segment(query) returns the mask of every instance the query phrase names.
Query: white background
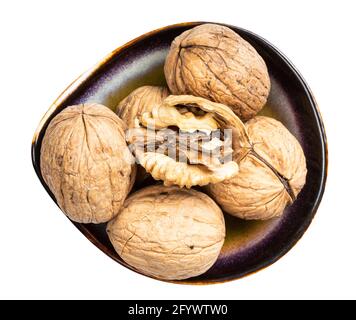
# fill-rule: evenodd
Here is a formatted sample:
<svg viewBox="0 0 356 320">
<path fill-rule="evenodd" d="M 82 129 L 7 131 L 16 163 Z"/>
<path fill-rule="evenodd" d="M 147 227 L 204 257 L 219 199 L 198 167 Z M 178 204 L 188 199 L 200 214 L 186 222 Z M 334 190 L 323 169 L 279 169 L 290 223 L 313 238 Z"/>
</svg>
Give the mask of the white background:
<svg viewBox="0 0 356 320">
<path fill-rule="evenodd" d="M 114 299 L 175 298 L 215 299 L 310 298 L 356 298 L 356 221 L 355 194 L 356 66 L 355 33 L 356 29 L 354 1 L 235 1 L 194 1 L 190 0 L 166 1 L 0 1 L 0 131 L 1 135 L 0 184 L 0 298 L 110 298 Z M 290 58 L 301 72 L 313 90 L 324 118 L 329 144 L 329 171 L 327 188 L 319 210 L 313 223 L 299 243 L 283 258 L 269 268 L 241 280 L 212 286 L 186 286 L 163 283 L 138 275 L 117 264 L 96 248 L 71 225 L 45 192 L 33 170 L 30 155 L 31 139 L 39 121 L 51 103 L 72 80 L 118 46 L 152 29 L 179 22 L 196 20 L 214 21 L 232 24 L 248 29 L 268 39 Z"/>
</svg>

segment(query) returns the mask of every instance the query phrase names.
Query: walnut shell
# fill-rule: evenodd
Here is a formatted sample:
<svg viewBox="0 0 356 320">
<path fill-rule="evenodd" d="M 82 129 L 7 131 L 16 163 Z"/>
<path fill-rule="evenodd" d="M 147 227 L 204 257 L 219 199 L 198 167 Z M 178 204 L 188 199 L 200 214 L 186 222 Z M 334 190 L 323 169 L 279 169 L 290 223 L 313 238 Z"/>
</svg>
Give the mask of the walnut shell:
<svg viewBox="0 0 356 320">
<path fill-rule="evenodd" d="M 123 121 L 124 121 L 128 128 L 133 128 L 138 127 L 138 120 L 144 112 L 150 111 L 154 106 L 162 103 L 163 99 L 169 95 L 168 89 L 164 87 L 152 86 L 143 86 L 136 89 L 132 92 L 117 105 L 116 112 Z"/>
<path fill-rule="evenodd" d="M 184 32 L 173 40 L 165 62 L 164 71 L 168 87 L 173 94 L 189 94 L 201 97 L 230 106 L 235 113 L 244 121 L 253 117 L 265 105 L 270 89 L 270 80 L 265 62 L 253 47 L 236 33 L 227 27 L 213 24 L 203 24 Z"/>
<path fill-rule="evenodd" d="M 175 185 L 189 188 L 195 185 L 203 186 L 209 183 L 215 183 L 232 177 L 238 173 L 238 161 L 224 159 L 219 152 L 210 157 L 213 153 L 198 151 L 194 153 L 190 145 L 187 147 L 181 139 L 181 132 L 186 132 L 190 142 L 199 130 L 204 130 L 208 132 L 214 132 L 218 129 L 228 129 L 234 127 L 236 132 L 232 152 L 239 154 L 238 158 L 242 158 L 247 151 L 246 145 L 249 146 L 247 133 L 243 124 L 237 116 L 229 108 L 224 105 L 212 102 L 203 98 L 186 95 L 176 96 L 170 95 L 157 104 L 146 106 L 135 103 L 135 108 L 130 108 L 130 103 L 120 104 L 118 110 L 124 110 L 121 106 L 125 105 L 126 109 L 139 110 L 139 114 L 135 115 L 133 110 L 129 117 L 123 117 L 125 122 L 130 122 L 127 118 L 135 118 L 135 126 L 139 126 L 134 130 L 128 130 L 126 138 L 139 163 L 157 180 L 162 180 L 166 186 Z M 159 153 L 159 147 L 164 146 L 168 139 L 164 134 L 173 126 L 181 131 L 171 133 L 177 143 L 173 145 L 174 151 L 184 155 L 184 161 L 173 156 L 164 148 L 165 153 Z M 229 150 L 228 141 L 217 141 L 223 145 L 221 152 Z M 133 101 L 127 96 L 124 101 Z M 183 150 L 179 145 L 183 145 L 188 148 Z M 154 147 L 151 151 L 147 146 Z M 215 151 L 221 147 L 217 146 Z M 168 148 L 172 147 L 167 143 Z M 119 114 L 124 114 L 120 111 Z"/>
<path fill-rule="evenodd" d="M 245 158 L 240 161 L 240 170 L 238 175 L 232 178 L 219 183 L 207 186 L 207 190 L 209 194 L 226 212 L 243 219 L 267 219 L 281 215 L 285 207 L 293 202 L 305 184 L 307 171 L 306 164 L 306 160 L 302 149 L 296 138 L 278 121 L 268 117 L 259 116 L 246 123 L 246 128 L 251 140 L 252 148 Z"/>
<path fill-rule="evenodd" d="M 93 103 L 68 107 L 52 119 L 45 133 L 41 148 L 40 164 L 43 178 L 55 197 L 59 206 L 69 218 L 77 222 L 88 223 L 101 223 L 109 221 L 118 213 L 127 195 L 132 184 L 134 174 L 132 156 L 126 145 L 124 131 L 125 126 L 121 119 L 113 112 L 105 106 Z"/>
<path fill-rule="evenodd" d="M 147 275 L 166 280 L 178 280 L 197 276 L 207 271 L 217 259 L 225 238 L 225 224 L 222 212 L 212 199 L 198 191 L 158 185 L 142 189 L 127 198 L 122 209 L 117 217 L 108 223 L 107 230 L 109 238 L 115 249 L 122 259 L 137 270 Z"/>
</svg>

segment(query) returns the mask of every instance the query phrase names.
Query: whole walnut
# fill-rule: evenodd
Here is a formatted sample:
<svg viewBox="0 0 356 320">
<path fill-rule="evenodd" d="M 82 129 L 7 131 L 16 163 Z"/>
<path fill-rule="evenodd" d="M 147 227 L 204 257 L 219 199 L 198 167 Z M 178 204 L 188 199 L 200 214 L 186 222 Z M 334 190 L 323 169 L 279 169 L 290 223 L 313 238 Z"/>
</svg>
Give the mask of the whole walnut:
<svg viewBox="0 0 356 320">
<path fill-rule="evenodd" d="M 105 106 L 93 103 L 71 106 L 66 108 L 56 116 L 51 121 L 45 133 L 41 148 L 40 165 L 43 178 L 55 197 L 59 206 L 69 218 L 77 222 L 88 223 L 102 223 L 111 220 L 119 211 L 128 193 L 133 181 L 135 171 L 133 165 L 132 156 L 126 144 L 124 132 L 125 125 L 118 116 Z"/>
<path fill-rule="evenodd" d="M 163 181 L 166 186 L 175 185 L 189 188 L 195 185 L 203 186 L 209 183 L 215 183 L 232 177 L 238 173 L 238 162 L 234 161 L 232 155 L 238 153 L 240 158 L 247 150 L 243 145 L 239 145 L 238 140 L 246 145 L 248 138 L 243 124 L 237 116 L 227 106 L 198 97 L 186 95 L 175 96 L 171 95 L 161 100 L 151 104 L 146 102 L 145 98 L 152 100 L 145 88 L 146 94 L 137 101 L 137 93 L 138 89 L 133 92 L 134 97 L 127 96 L 123 102 L 119 104 L 118 113 L 126 123 L 131 124 L 131 129 L 126 134 L 127 141 L 138 161 L 154 179 Z M 225 133 L 231 126 L 240 131 L 234 142 L 235 148 L 232 148 L 232 140 Z M 130 114 L 125 110 L 131 110 Z M 156 93 L 156 88 L 152 95 Z M 138 110 L 136 115 L 134 110 Z"/>
<path fill-rule="evenodd" d="M 142 273 L 156 278 L 168 280 L 178 280 L 197 276 L 207 271 L 216 261 L 224 242 L 225 234 L 225 224 L 222 212 L 212 199 L 205 194 L 194 190 L 181 189 L 177 187 L 167 187 L 156 185 L 142 189 L 127 198 L 118 216 L 108 223 L 107 229 L 108 235 L 116 251 L 124 261 Z"/>
<path fill-rule="evenodd" d="M 239 174 L 232 178 L 216 184 L 211 184 L 206 188 L 209 194 L 222 208 L 226 212 L 243 219 L 267 219 L 281 215 L 286 205 L 293 203 L 299 193 L 305 184 L 307 171 L 305 157 L 302 148 L 294 136 L 278 121 L 268 117 L 257 116 L 246 123 L 246 127 L 251 143 L 251 148 L 248 154 L 239 162 L 240 168 Z"/>
<path fill-rule="evenodd" d="M 270 89 L 270 80 L 265 62 L 253 47 L 236 33 L 227 27 L 213 24 L 203 24 L 184 32 L 173 40 L 165 62 L 164 71 L 168 87 L 173 94 L 190 94 L 228 105 L 244 121 L 250 119 L 265 105 Z"/>
</svg>

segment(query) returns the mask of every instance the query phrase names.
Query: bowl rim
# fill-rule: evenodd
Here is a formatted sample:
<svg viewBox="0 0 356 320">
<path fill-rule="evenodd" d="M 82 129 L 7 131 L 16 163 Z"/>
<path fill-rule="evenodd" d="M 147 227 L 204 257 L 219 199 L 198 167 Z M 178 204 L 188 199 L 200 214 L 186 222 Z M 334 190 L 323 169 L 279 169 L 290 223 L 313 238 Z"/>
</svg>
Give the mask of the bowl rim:
<svg viewBox="0 0 356 320">
<path fill-rule="evenodd" d="M 113 50 L 97 63 L 79 76 L 63 90 L 61 94 L 56 98 L 39 122 L 32 139 L 31 148 L 31 156 L 34 169 L 40 181 L 54 201 L 58 205 L 53 195 L 48 192 L 48 186 L 44 181 L 40 170 L 40 166 L 36 158 L 36 151 L 43 128 L 60 105 L 86 81 L 119 54 L 124 50 L 129 48 L 137 43 L 161 32 L 181 27 L 192 27 L 207 23 L 213 23 L 236 29 L 253 36 L 263 43 L 263 45 L 270 48 L 275 54 L 281 58 L 300 83 L 312 107 L 320 134 L 321 139 L 322 155 L 321 181 L 316 200 L 308 217 L 301 225 L 291 241 L 286 244 L 281 251 L 277 253 L 274 257 L 261 263 L 254 268 L 249 270 L 244 273 L 236 275 L 229 274 L 220 278 L 203 280 L 164 280 L 143 274 L 124 262 L 118 260 L 106 251 L 106 247 L 98 241 L 84 225 L 73 221 L 68 218 L 81 233 L 99 249 L 115 261 L 141 275 L 161 281 L 175 284 L 198 285 L 216 284 L 241 279 L 264 269 L 273 264 L 281 258 L 295 246 L 309 227 L 318 209 L 324 193 L 327 179 L 328 167 L 328 146 L 325 128 L 320 110 L 315 98 L 310 88 L 301 74 L 291 61 L 277 48 L 267 40 L 255 33 L 243 28 L 228 24 L 218 22 L 202 21 L 193 21 L 173 24 L 152 30 L 137 37 Z"/>
</svg>

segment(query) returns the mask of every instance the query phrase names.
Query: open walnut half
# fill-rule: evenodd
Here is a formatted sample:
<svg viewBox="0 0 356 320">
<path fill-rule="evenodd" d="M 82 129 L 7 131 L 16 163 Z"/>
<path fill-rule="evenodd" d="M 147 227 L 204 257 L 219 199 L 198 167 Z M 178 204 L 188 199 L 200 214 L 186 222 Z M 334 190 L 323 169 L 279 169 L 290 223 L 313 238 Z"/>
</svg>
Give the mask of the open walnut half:
<svg viewBox="0 0 356 320">
<path fill-rule="evenodd" d="M 128 108 L 127 103 L 118 106 L 118 112 L 126 123 L 136 124 L 127 131 L 126 138 L 139 163 L 157 180 L 163 180 L 165 185 L 175 185 L 189 187 L 196 185 L 202 186 L 211 183 L 216 183 L 234 177 L 238 172 L 239 168 L 236 159 L 243 158 L 245 153 L 249 151 L 249 140 L 244 125 L 236 115 L 229 108 L 224 105 L 206 100 L 206 99 L 188 95 L 175 96 L 171 95 L 164 99 L 160 103 L 150 104 L 145 112 L 140 106 L 140 112 L 132 120 L 132 113 L 129 115 L 130 119 L 126 118 L 122 108 Z M 144 100 L 141 96 L 142 106 Z"/>
</svg>

